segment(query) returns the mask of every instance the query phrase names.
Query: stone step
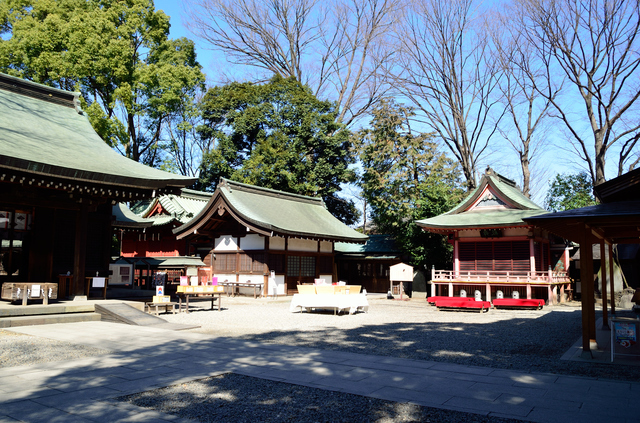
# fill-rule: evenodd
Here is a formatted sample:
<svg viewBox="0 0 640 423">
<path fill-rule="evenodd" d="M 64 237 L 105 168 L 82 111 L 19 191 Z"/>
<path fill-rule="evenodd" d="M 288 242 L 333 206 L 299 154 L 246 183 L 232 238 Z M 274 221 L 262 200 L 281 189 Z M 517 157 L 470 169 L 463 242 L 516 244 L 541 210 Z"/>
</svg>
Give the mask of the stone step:
<svg viewBox="0 0 640 423">
<path fill-rule="evenodd" d="M 9 307 L 0 308 L 0 320 L 9 317 L 62 314 L 73 313 L 85 313 L 94 312 L 94 306 L 92 303 L 74 304 L 67 302 L 66 303 L 43 305 L 39 304 L 30 304 L 26 306 L 18 305 L 13 305 Z"/>
<path fill-rule="evenodd" d="M 22 326 L 42 325 L 46 324 L 67 323 L 93 321 L 100 321 L 102 316 L 98 313 L 92 312 L 82 312 L 78 313 L 49 314 L 13 316 L 0 318 L 0 328 L 6 328 Z"/>
</svg>

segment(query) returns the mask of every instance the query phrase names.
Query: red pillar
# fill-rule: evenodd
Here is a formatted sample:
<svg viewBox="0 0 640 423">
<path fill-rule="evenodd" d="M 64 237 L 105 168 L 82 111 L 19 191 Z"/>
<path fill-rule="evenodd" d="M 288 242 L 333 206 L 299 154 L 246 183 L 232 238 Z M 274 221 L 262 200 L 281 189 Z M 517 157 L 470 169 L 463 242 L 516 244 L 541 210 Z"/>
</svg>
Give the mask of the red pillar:
<svg viewBox="0 0 640 423">
<path fill-rule="evenodd" d="M 532 238 L 529 240 L 530 258 L 530 272 L 532 273 L 532 277 L 536 270 L 534 241 Z"/>
</svg>

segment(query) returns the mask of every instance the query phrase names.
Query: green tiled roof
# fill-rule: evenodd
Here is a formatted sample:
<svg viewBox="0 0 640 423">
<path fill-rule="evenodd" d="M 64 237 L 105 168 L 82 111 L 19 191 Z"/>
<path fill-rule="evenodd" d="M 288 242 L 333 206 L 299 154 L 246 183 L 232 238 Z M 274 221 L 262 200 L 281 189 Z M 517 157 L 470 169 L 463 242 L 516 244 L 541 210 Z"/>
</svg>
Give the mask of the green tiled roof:
<svg viewBox="0 0 640 423">
<path fill-rule="evenodd" d="M 205 266 L 200 257 L 182 256 L 162 256 L 160 257 L 131 257 L 121 258 L 116 261 L 115 264 L 132 264 L 143 267 L 148 265 L 154 267 L 160 267 L 167 268 L 174 267 L 178 268 L 186 266 Z"/>
<path fill-rule="evenodd" d="M 201 193 L 197 191 L 189 190 L 182 190 L 182 195 L 177 195 L 173 194 L 163 195 L 158 198 L 158 201 L 166 211 L 176 218 L 176 220 L 183 224 L 187 222 L 200 212 L 204 208 L 211 197 L 213 193 Z M 197 196 L 184 194 L 192 194 L 197 193 L 202 194 Z"/>
<path fill-rule="evenodd" d="M 488 169 L 475 190 L 470 194 L 459 204 L 447 213 L 432 218 L 415 221 L 418 225 L 426 229 L 439 230 L 471 229 L 478 228 L 494 228 L 527 225 L 522 219 L 543 214 L 547 212 L 521 193 L 513 181 L 503 177 Z M 479 198 L 488 185 L 504 201 L 508 208 L 502 209 L 489 208 L 484 210 L 480 208 L 469 209 Z"/>
<path fill-rule="evenodd" d="M 432 218 L 416 221 L 418 225 L 426 228 L 441 229 L 474 228 L 490 228 L 516 226 L 526 225 L 522 219 L 541 214 L 540 210 L 506 210 L 485 213 L 471 212 L 452 215 L 444 214 Z"/>
<path fill-rule="evenodd" d="M 319 239 L 348 242 L 364 242 L 369 238 L 349 227 L 334 217 L 326 208 L 321 198 L 308 197 L 236 182 L 222 178 L 215 193 L 207 205 L 196 217 L 186 224 L 174 230 L 178 237 L 185 236 L 206 223 L 206 217 L 209 213 L 211 208 L 221 200 L 241 223 L 251 227 L 255 230 L 264 234 Z"/>
<path fill-rule="evenodd" d="M 112 207 L 112 214 L 115 218 L 113 226 L 120 228 L 136 228 L 134 229 L 150 227 L 153 223 L 150 219 L 146 219 L 134 213 L 123 203 L 118 203 Z"/>
<path fill-rule="evenodd" d="M 400 253 L 392 236 L 381 234 L 371 234 L 365 244 L 358 244 L 337 242 L 334 247 L 336 252 L 346 254 L 371 254 L 394 253 Z"/>
<path fill-rule="evenodd" d="M 182 187 L 192 184 L 196 179 L 173 174 L 149 167 L 129 159 L 112 150 L 94 131 L 86 115 L 79 108 L 78 94 L 55 89 L 0 73 L 0 160 L 0 167 L 11 169 L 42 176 L 48 176 L 81 182 L 146 189 L 161 189 L 169 187 Z"/>
<path fill-rule="evenodd" d="M 202 210 L 212 195 L 212 193 L 197 191 L 183 188 L 180 195 L 170 194 L 163 194 L 150 201 L 147 199 L 139 202 L 132 206 L 130 210 L 126 205 L 121 203 L 114 207 L 114 215 L 116 219 L 114 226 L 121 227 L 134 227 L 132 226 L 127 226 L 129 220 L 120 218 L 125 214 L 125 209 L 128 216 L 135 216 L 138 222 L 146 222 L 146 227 L 153 226 L 161 226 L 169 224 L 175 221 L 180 224 L 184 224 L 190 220 Z M 159 203 L 168 214 L 150 215 L 158 203 Z M 115 213 L 115 207 L 118 207 L 120 213 Z"/>
</svg>

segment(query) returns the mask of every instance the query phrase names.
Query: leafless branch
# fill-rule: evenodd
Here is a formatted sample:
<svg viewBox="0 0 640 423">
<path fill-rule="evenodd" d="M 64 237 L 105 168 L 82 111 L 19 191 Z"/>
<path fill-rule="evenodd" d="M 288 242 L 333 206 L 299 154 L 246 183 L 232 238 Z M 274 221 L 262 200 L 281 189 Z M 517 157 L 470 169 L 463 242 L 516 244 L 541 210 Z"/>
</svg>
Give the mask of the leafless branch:
<svg viewBox="0 0 640 423">
<path fill-rule="evenodd" d="M 386 37 L 395 24 L 401 0 L 333 0 L 329 2 L 310 0 L 191 0 L 189 9 L 190 27 L 193 33 L 207 42 L 213 49 L 224 53 L 231 63 L 260 68 L 269 76 L 276 74 L 292 77 L 309 86 L 319 98 L 335 101 L 339 108 L 338 120 L 348 125 L 365 113 L 383 97 L 388 90 L 385 80 L 379 77 L 381 64 L 393 54 Z"/>
</svg>

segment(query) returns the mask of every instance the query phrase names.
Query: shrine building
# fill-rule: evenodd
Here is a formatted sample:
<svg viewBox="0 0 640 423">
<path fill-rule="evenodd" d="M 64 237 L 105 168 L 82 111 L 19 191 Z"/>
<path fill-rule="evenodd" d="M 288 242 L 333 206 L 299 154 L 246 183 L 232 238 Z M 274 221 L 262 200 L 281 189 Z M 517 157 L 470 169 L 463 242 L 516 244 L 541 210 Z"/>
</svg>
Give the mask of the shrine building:
<svg viewBox="0 0 640 423">
<path fill-rule="evenodd" d="M 569 255 L 564 243 L 546 230 L 523 221 L 529 217 L 543 214 L 547 212 L 524 196 L 515 183 L 488 168 L 475 190 L 453 209 L 441 215 L 415 222 L 425 230 L 446 235 L 453 246 L 453 270 L 432 269 L 431 282 L 431 296 L 475 296 L 487 301 L 500 297 L 511 298 L 544 299 L 549 305 L 564 300 L 570 288 L 570 281 L 567 274 Z"/>
<path fill-rule="evenodd" d="M 180 276 L 199 276 L 205 282 L 210 269 L 206 268 L 200 257 L 188 255 L 188 243 L 184 240 L 177 240 L 172 230 L 186 223 L 203 209 L 213 194 L 184 188 L 180 193 L 161 195 L 155 198 L 133 203 L 130 209 L 123 203 L 114 206 L 115 221 L 113 226 L 120 245 L 120 258 L 110 266 L 117 272 L 123 266 L 129 265 L 131 277 L 128 283 L 135 287 L 150 289 L 152 280 L 157 273 L 166 274 L 165 283 L 169 286 L 179 284 Z"/>
<path fill-rule="evenodd" d="M 152 197 L 164 193 L 179 192 L 180 188 L 193 184 L 194 179 L 158 170 L 133 161 L 112 150 L 95 132 L 80 105 L 79 94 L 49 87 L 0 73 L 0 200 L 0 282 L 36 282 L 57 283 L 61 274 L 71 281 L 58 293 L 59 297 L 87 295 L 85 281 L 90 275 L 108 277 L 112 231 L 112 205 Z"/>
<path fill-rule="evenodd" d="M 313 283 L 315 279 L 323 279 L 328 283 L 337 282 L 337 271 L 334 260 L 336 242 L 365 243 L 368 237 L 350 228 L 334 217 L 326 208 L 321 198 L 298 195 L 236 182 L 222 178 L 207 205 L 195 217 L 173 231 L 177 240 L 188 243 L 188 254 L 197 254 L 219 282 L 232 282 L 260 284 L 264 287 L 263 295 L 285 295 L 297 292 L 297 284 Z"/>
</svg>

